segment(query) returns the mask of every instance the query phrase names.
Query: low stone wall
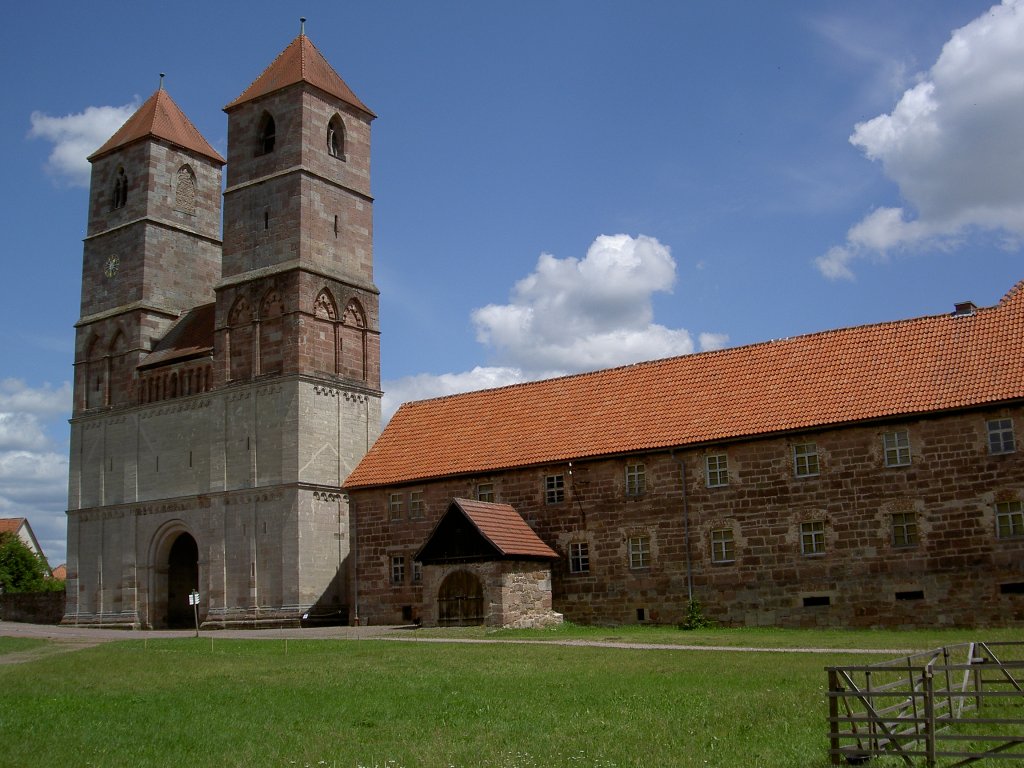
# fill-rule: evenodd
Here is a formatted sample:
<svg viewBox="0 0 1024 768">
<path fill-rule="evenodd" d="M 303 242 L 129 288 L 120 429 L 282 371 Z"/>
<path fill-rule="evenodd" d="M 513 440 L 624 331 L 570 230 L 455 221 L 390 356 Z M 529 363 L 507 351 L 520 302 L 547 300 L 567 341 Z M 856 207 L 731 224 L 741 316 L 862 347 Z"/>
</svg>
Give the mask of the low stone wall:
<svg viewBox="0 0 1024 768">
<path fill-rule="evenodd" d="M 24 593 L 7 593 L 0 595 L 0 620 L 18 622 L 59 625 L 64 615 L 65 607 L 65 591 L 58 592 Z"/>
</svg>

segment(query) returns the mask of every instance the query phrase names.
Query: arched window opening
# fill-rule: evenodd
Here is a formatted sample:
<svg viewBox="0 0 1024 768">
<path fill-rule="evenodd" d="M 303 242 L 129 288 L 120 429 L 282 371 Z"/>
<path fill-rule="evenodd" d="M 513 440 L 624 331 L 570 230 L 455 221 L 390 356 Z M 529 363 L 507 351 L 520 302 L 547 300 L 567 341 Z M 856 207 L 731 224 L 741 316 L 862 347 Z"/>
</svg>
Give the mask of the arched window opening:
<svg viewBox="0 0 1024 768">
<path fill-rule="evenodd" d="M 265 295 L 260 308 L 259 343 L 260 357 L 260 374 L 280 373 L 283 369 L 283 324 L 284 304 L 277 289 L 271 288 Z"/>
<path fill-rule="evenodd" d="M 196 209 L 197 188 L 195 174 L 187 164 L 177 170 L 175 190 L 175 209 L 188 214 L 194 214 Z"/>
<path fill-rule="evenodd" d="M 128 184 L 127 178 L 123 166 L 119 166 L 117 170 L 113 186 L 112 203 L 112 208 L 116 210 L 125 206 L 127 200 Z"/>
<path fill-rule="evenodd" d="M 342 321 L 340 356 L 341 360 L 341 373 L 350 378 L 364 380 L 366 376 L 366 319 L 364 310 L 358 300 L 353 299 L 348 302 Z"/>
<path fill-rule="evenodd" d="M 253 320 L 251 307 L 245 296 L 240 296 L 235 302 L 229 314 L 228 320 L 229 378 L 233 380 L 248 379 L 253 375 Z"/>
<path fill-rule="evenodd" d="M 327 134 L 327 144 L 328 152 L 331 156 L 345 161 L 345 133 L 344 124 L 339 115 L 335 114 L 331 119 L 328 125 Z"/>
<path fill-rule="evenodd" d="M 260 126 L 259 135 L 259 142 L 257 148 L 257 155 L 261 155 L 270 153 L 274 151 L 276 138 L 276 128 L 274 118 L 268 113 L 264 113 Z"/>
<path fill-rule="evenodd" d="M 314 321 L 312 325 L 312 334 L 313 366 L 315 371 L 336 374 L 338 370 L 338 315 L 336 305 L 333 298 L 328 290 L 324 289 L 318 295 L 314 303 Z"/>
</svg>

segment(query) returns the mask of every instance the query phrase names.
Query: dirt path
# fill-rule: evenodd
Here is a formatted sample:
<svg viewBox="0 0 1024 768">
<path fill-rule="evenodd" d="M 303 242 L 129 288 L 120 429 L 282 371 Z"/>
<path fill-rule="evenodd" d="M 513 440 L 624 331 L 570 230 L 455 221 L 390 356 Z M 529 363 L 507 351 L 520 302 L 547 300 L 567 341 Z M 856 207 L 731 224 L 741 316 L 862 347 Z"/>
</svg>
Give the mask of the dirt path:
<svg viewBox="0 0 1024 768">
<path fill-rule="evenodd" d="M 387 626 L 366 627 L 334 627 L 200 631 L 202 637 L 229 639 L 268 640 L 298 639 L 375 640 L 456 644 L 509 644 L 556 645 L 571 647 L 600 647 L 637 650 L 664 651 L 704 651 L 754 653 L 868 654 L 873 655 L 902 656 L 911 652 L 905 649 L 782 648 L 642 643 L 615 641 L 568 639 L 564 640 L 540 640 L 501 638 L 451 638 L 418 636 L 405 627 Z M 35 638 L 52 641 L 40 647 L 0 655 L 0 664 L 24 663 L 48 656 L 93 647 L 102 643 L 126 640 L 184 638 L 195 636 L 194 630 L 161 630 L 139 631 L 71 626 L 49 626 L 0 621 L 0 636 Z"/>
</svg>

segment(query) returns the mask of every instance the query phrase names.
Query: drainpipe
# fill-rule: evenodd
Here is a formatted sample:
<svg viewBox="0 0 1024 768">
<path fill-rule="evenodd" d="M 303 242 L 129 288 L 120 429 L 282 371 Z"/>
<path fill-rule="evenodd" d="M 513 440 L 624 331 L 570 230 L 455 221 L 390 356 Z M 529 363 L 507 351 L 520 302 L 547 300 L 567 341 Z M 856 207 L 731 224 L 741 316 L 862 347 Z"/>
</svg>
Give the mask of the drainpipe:
<svg viewBox="0 0 1024 768">
<path fill-rule="evenodd" d="M 357 545 L 357 527 L 355 523 L 355 501 L 347 494 L 343 494 L 343 498 L 347 500 L 347 509 L 349 526 L 350 556 L 352 563 L 352 570 L 353 620 L 353 626 L 360 626 L 359 607 Z"/>
<path fill-rule="evenodd" d="M 690 546 L 689 520 L 687 486 L 687 480 L 684 459 L 676 456 L 674 447 L 670 452 L 671 458 L 679 465 L 681 482 L 681 496 L 683 511 L 685 556 L 688 603 L 693 603 L 693 589 L 692 566 Z"/>
</svg>

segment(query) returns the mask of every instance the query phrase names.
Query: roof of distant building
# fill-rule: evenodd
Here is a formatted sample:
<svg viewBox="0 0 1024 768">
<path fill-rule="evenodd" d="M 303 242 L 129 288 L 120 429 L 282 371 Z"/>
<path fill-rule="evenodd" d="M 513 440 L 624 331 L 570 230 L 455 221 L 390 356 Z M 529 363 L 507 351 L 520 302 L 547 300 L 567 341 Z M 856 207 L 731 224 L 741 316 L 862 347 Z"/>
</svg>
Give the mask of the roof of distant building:
<svg viewBox="0 0 1024 768">
<path fill-rule="evenodd" d="M 211 354 L 214 340 L 215 302 L 197 307 L 184 314 L 170 330 L 141 361 L 138 366 L 140 370 Z"/>
<path fill-rule="evenodd" d="M 416 482 L 430 478 L 492 472 L 511 468 L 719 442 L 856 422 L 982 406 L 1024 398 L 1024 282 L 1017 284 L 995 307 L 822 332 L 735 348 L 671 358 L 578 375 L 403 404 L 345 483 L 347 489 Z"/>
</svg>

